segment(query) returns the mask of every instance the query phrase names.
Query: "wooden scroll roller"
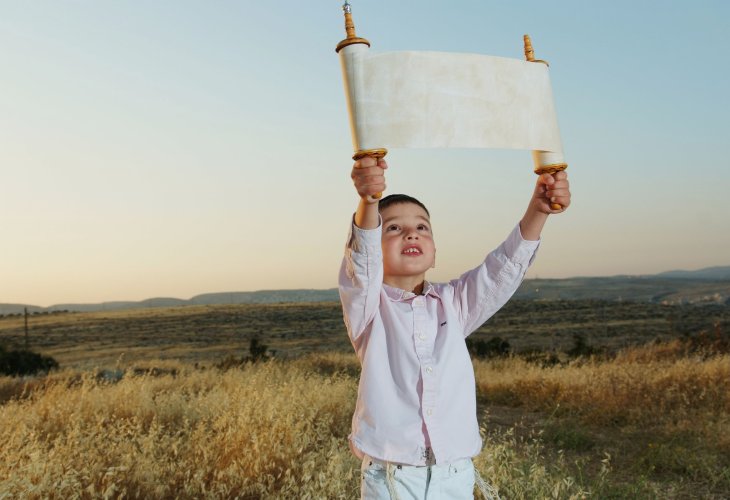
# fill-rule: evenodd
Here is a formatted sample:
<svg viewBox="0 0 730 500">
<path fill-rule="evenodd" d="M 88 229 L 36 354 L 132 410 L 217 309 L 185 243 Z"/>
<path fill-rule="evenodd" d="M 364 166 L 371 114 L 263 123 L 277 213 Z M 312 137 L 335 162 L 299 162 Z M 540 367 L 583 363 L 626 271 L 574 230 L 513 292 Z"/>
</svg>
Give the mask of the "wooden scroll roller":
<svg viewBox="0 0 730 500">
<path fill-rule="evenodd" d="M 567 168 L 567 164 L 564 160 L 562 153 L 545 151 L 533 151 L 534 171 L 538 176 L 547 173 L 552 175 Z M 529 35 L 523 35 L 525 59 L 529 62 L 541 63 L 549 66 L 548 62 L 543 60 L 535 59 L 532 44 Z M 560 211 L 563 207 L 559 204 L 555 203 L 551 203 L 551 209 Z"/>
<path fill-rule="evenodd" d="M 337 54 L 341 53 L 341 57 L 346 58 L 349 53 L 355 53 L 359 51 L 366 50 L 370 47 L 370 42 L 363 38 L 357 37 L 354 24 L 351 13 L 351 6 L 347 0 L 342 7 L 345 19 L 345 29 L 347 37 L 338 43 L 336 50 Z M 387 149 L 383 148 L 369 149 L 360 149 L 358 146 L 357 136 L 353 117 L 354 113 L 350 102 L 348 102 L 354 143 L 356 150 L 352 158 L 356 161 L 368 156 L 379 160 L 387 154 Z M 376 200 L 382 198 L 382 192 L 368 197 L 370 201 Z M 346 86 L 348 77 L 344 62 L 343 63 L 344 75 Z"/>
</svg>

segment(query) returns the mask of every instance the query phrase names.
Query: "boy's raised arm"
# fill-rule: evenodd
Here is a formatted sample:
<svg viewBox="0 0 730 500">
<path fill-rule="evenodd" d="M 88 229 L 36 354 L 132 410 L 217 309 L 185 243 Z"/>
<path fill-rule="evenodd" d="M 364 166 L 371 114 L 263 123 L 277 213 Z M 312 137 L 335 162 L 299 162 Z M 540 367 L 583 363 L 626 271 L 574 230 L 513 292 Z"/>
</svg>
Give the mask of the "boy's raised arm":
<svg viewBox="0 0 730 500">
<path fill-rule="evenodd" d="M 362 229 L 374 229 L 379 226 L 378 205 L 378 200 L 373 198 L 372 196 L 385 190 L 385 183 L 384 170 L 387 169 L 387 163 L 382 159 L 378 160 L 371 157 L 365 157 L 355 162 L 351 175 L 356 189 L 360 197 L 360 202 L 356 211 L 354 221 L 356 226 Z"/>
<path fill-rule="evenodd" d="M 546 173 L 539 176 L 531 199 L 527 209 L 520 223 L 520 232 L 525 240 L 539 240 L 541 232 L 549 214 L 561 213 L 570 206 L 571 196 L 567 174 L 564 170 L 551 175 Z M 551 207 L 551 203 L 561 204 L 562 209 L 554 211 Z"/>
<path fill-rule="evenodd" d="M 378 210 L 378 200 L 371 197 L 385 189 L 384 169 L 388 167 L 383 160 L 379 162 L 372 158 L 364 158 L 354 163 L 351 176 L 361 199 L 355 215 L 351 236 L 340 271 L 339 284 L 339 291 L 345 322 L 350 337 L 355 343 L 371 322 L 378 308 L 380 290 L 383 280 L 383 272 L 381 242 L 379 227 L 380 221 Z"/>
<path fill-rule="evenodd" d="M 517 289 L 522 281 L 529 266 L 534 258 L 541 232 L 549 215 L 562 212 L 570 205 L 571 196 L 566 172 L 559 172 L 553 176 L 547 173 L 539 177 L 526 211 L 519 225 L 519 231 L 515 228 L 501 245 L 488 254 L 484 262 L 475 268 L 465 273 L 458 279 L 450 281 L 454 294 L 454 299 L 460 312 L 465 334 L 470 334 L 503 306 Z M 560 203 L 562 210 L 551 210 L 551 203 Z"/>
</svg>

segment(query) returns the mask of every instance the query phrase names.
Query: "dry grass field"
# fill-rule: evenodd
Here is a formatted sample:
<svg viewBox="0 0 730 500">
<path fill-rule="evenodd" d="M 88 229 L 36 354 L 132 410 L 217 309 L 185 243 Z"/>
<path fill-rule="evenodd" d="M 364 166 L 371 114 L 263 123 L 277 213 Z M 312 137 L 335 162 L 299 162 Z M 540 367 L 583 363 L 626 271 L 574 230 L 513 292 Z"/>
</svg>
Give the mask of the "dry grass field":
<svg viewBox="0 0 730 500">
<path fill-rule="evenodd" d="M 346 444 L 360 370 L 347 342 L 336 304 L 195 307 L 110 313 L 60 314 L 31 317 L 30 347 L 57 358 L 63 369 L 44 378 L 0 378 L 0 498 L 357 498 L 360 471 Z M 505 498 L 729 498 L 730 492 L 730 357 L 719 341 L 726 336 L 727 309 L 652 309 L 602 303 L 603 311 L 578 303 L 546 307 L 547 318 L 525 313 L 523 303 L 510 316 L 508 308 L 475 335 L 507 337 L 515 350 L 534 350 L 531 331 L 547 330 L 541 349 L 569 346 L 577 327 L 592 345 L 612 349 L 612 354 L 553 364 L 521 356 L 474 360 L 478 388 L 479 416 L 486 445 L 475 463 Z M 213 366 L 229 356 L 242 357 L 255 336 L 278 352 L 275 359 L 222 370 Z M 0 318 L 0 340 L 9 345 L 23 345 L 22 318 Z M 625 337 L 618 345 L 600 343 L 608 323 Z M 708 342 L 696 345 L 681 338 L 705 329 Z M 522 324 L 525 345 L 515 339 Z"/>
<path fill-rule="evenodd" d="M 120 356 L 133 361 L 156 359 L 171 359 L 194 363 L 206 363 L 217 362 L 228 356 L 240 357 L 247 354 L 251 338 L 260 338 L 269 348 L 269 352 L 281 357 L 296 357 L 308 352 L 327 350 L 349 352 L 351 348 L 344 330 L 339 303 L 193 306 L 100 312 L 39 314 L 30 317 L 29 342 L 31 348 L 57 359 L 62 367 L 93 369 L 113 367 Z M 17 348 L 25 345 L 23 317 L 17 316 L 0 317 L 0 341 Z"/>
<path fill-rule="evenodd" d="M 62 367 L 88 369 L 114 366 L 120 354 L 130 361 L 157 359 L 171 359 L 194 363 L 214 363 L 225 357 L 247 355 L 251 338 L 259 338 L 277 358 L 289 358 L 312 352 L 337 352 L 350 353 L 352 349 L 346 336 L 339 302 L 318 303 L 193 306 L 98 312 L 37 314 L 29 317 L 29 348 L 56 358 Z M 560 300 L 554 301 L 512 300 L 469 338 L 486 340 L 498 336 L 508 341 L 514 352 L 549 351 L 564 352 L 573 345 L 575 335 L 582 335 L 590 346 L 614 350 L 658 340 L 667 340 L 713 330 L 717 324 L 724 332 L 730 332 L 730 307 L 719 305 L 693 306 L 670 306 L 648 303 L 583 300 Z M 25 343 L 23 318 L 18 315 L 0 316 L 0 344 L 20 348 Z"/>
</svg>

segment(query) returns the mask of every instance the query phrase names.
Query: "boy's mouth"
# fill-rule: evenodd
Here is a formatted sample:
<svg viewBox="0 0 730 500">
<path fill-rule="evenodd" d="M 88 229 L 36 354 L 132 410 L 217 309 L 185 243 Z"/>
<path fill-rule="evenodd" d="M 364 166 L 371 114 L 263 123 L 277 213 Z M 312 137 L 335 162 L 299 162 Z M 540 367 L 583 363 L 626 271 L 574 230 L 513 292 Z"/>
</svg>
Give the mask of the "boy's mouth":
<svg viewBox="0 0 730 500">
<path fill-rule="evenodd" d="M 401 253 L 404 255 L 421 255 L 422 253 L 421 249 L 417 246 L 413 245 L 405 248 Z"/>
</svg>

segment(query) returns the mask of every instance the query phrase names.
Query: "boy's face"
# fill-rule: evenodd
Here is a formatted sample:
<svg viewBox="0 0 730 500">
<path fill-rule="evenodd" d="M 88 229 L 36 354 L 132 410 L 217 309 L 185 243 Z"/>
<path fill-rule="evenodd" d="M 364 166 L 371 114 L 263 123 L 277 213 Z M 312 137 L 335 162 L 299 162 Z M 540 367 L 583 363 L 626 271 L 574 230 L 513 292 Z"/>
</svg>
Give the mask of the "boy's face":
<svg viewBox="0 0 730 500">
<path fill-rule="evenodd" d="M 383 263 L 385 276 L 400 277 L 424 277 L 427 270 L 435 266 L 435 247 L 429 218 L 424 209 L 414 203 L 400 203 L 389 206 L 381 212 L 383 226 L 382 237 Z"/>
</svg>

